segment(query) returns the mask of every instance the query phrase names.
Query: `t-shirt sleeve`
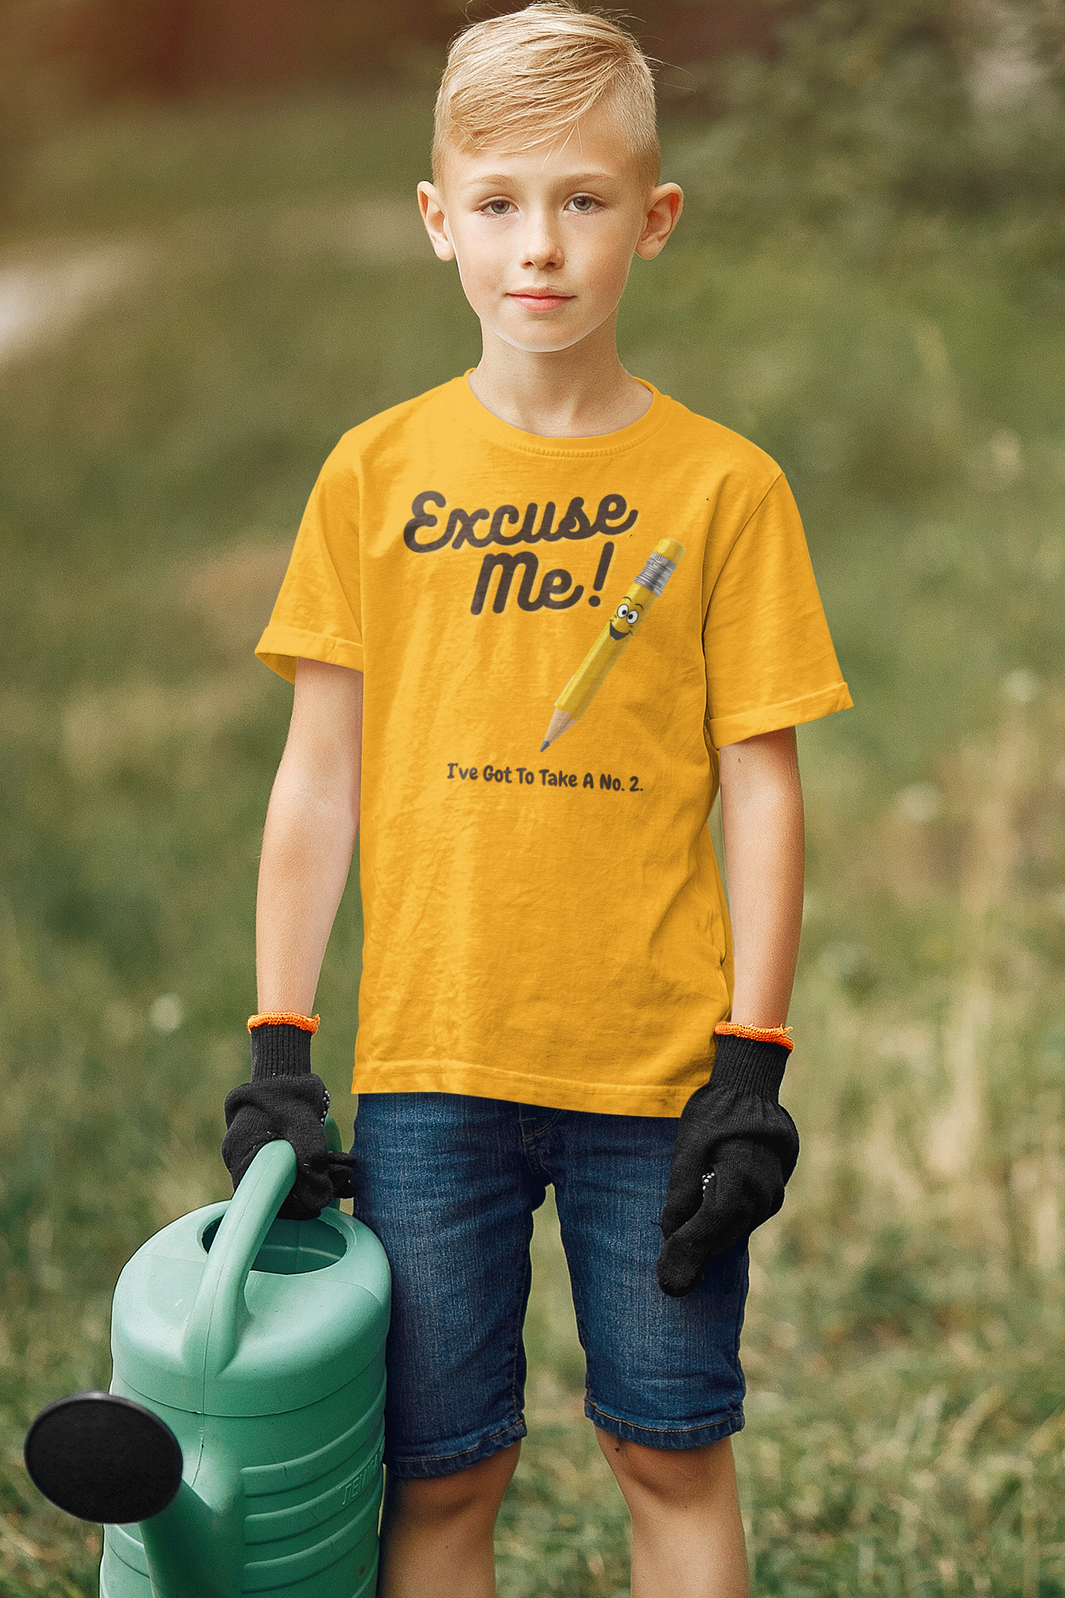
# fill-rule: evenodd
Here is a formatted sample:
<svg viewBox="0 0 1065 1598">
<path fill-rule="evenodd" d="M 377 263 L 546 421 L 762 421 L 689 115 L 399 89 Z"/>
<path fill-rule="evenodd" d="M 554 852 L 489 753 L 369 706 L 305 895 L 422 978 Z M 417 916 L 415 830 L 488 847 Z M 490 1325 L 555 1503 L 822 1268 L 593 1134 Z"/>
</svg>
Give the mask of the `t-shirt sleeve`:
<svg viewBox="0 0 1065 1598">
<path fill-rule="evenodd" d="M 717 747 L 824 716 L 853 704 L 837 661 L 816 584 L 799 514 L 786 480 L 781 473 L 736 536 L 713 582 L 704 628 L 710 738 Z"/>
<path fill-rule="evenodd" d="M 257 646 L 256 656 L 289 681 L 295 681 L 297 658 L 305 657 L 362 671 L 363 661 L 359 572 L 358 520 L 359 498 L 357 477 L 338 447 L 326 462 L 303 515 L 287 571 L 269 622 Z"/>
</svg>

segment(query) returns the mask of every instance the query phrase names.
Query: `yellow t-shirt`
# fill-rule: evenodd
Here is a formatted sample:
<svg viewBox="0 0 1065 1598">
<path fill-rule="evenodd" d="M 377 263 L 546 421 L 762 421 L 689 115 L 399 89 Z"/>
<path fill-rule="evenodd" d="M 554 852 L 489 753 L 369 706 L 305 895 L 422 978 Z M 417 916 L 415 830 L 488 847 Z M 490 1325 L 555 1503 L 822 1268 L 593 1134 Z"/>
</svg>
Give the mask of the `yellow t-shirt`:
<svg viewBox="0 0 1065 1598">
<path fill-rule="evenodd" d="M 673 1116 L 708 1075 L 714 1025 L 728 1014 L 731 967 L 729 923 L 707 820 L 716 791 L 720 745 L 823 716 L 852 703 L 835 658 L 795 504 L 778 466 L 756 446 L 652 389 L 652 406 L 635 424 L 599 438 L 551 438 L 525 433 L 492 416 L 461 377 L 356 426 L 330 454 L 310 499 L 280 595 L 256 654 L 290 681 L 301 656 L 365 671 L 360 870 L 366 932 L 353 1091 L 448 1091 L 578 1110 Z M 686 552 L 581 718 L 541 754 L 555 702 L 663 537 L 681 542 Z"/>
</svg>

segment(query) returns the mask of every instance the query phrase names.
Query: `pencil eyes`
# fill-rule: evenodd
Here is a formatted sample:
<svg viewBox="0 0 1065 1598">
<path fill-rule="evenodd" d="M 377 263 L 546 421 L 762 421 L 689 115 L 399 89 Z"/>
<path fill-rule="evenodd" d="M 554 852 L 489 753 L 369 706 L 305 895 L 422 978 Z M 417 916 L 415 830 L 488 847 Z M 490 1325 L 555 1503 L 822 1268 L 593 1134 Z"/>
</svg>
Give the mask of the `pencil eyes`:
<svg viewBox="0 0 1065 1598">
<path fill-rule="evenodd" d="M 634 625 L 640 620 L 640 613 L 634 609 L 630 609 L 627 603 L 623 601 L 618 607 L 616 613 L 619 619 L 626 620 L 630 625 Z"/>
</svg>

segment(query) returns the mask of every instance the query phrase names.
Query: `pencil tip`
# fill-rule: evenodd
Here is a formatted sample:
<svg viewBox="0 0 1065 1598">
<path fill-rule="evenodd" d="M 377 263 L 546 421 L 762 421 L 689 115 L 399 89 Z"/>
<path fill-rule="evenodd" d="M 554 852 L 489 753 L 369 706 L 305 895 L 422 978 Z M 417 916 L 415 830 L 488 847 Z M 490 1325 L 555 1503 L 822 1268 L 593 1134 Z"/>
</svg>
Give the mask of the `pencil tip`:
<svg viewBox="0 0 1065 1598">
<path fill-rule="evenodd" d="M 549 747 L 550 741 L 549 739 L 544 739 L 546 740 L 542 743 L 540 752 L 545 751 Z"/>
</svg>

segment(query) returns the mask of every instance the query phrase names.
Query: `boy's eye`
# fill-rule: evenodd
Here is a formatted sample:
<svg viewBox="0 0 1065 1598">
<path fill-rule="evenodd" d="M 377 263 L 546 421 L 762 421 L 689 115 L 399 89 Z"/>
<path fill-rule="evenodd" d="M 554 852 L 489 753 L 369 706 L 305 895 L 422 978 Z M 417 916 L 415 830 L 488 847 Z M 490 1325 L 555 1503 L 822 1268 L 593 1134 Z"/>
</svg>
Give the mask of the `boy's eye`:
<svg viewBox="0 0 1065 1598">
<path fill-rule="evenodd" d="M 597 209 L 599 202 L 591 195 L 578 195 L 573 197 L 569 203 L 572 208 L 579 213 L 587 214 Z"/>
<path fill-rule="evenodd" d="M 490 215 L 497 216 L 505 215 L 511 209 L 511 202 L 504 199 L 494 199 L 485 203 L 481 208 L 485 212 Z"/>
</svg>

